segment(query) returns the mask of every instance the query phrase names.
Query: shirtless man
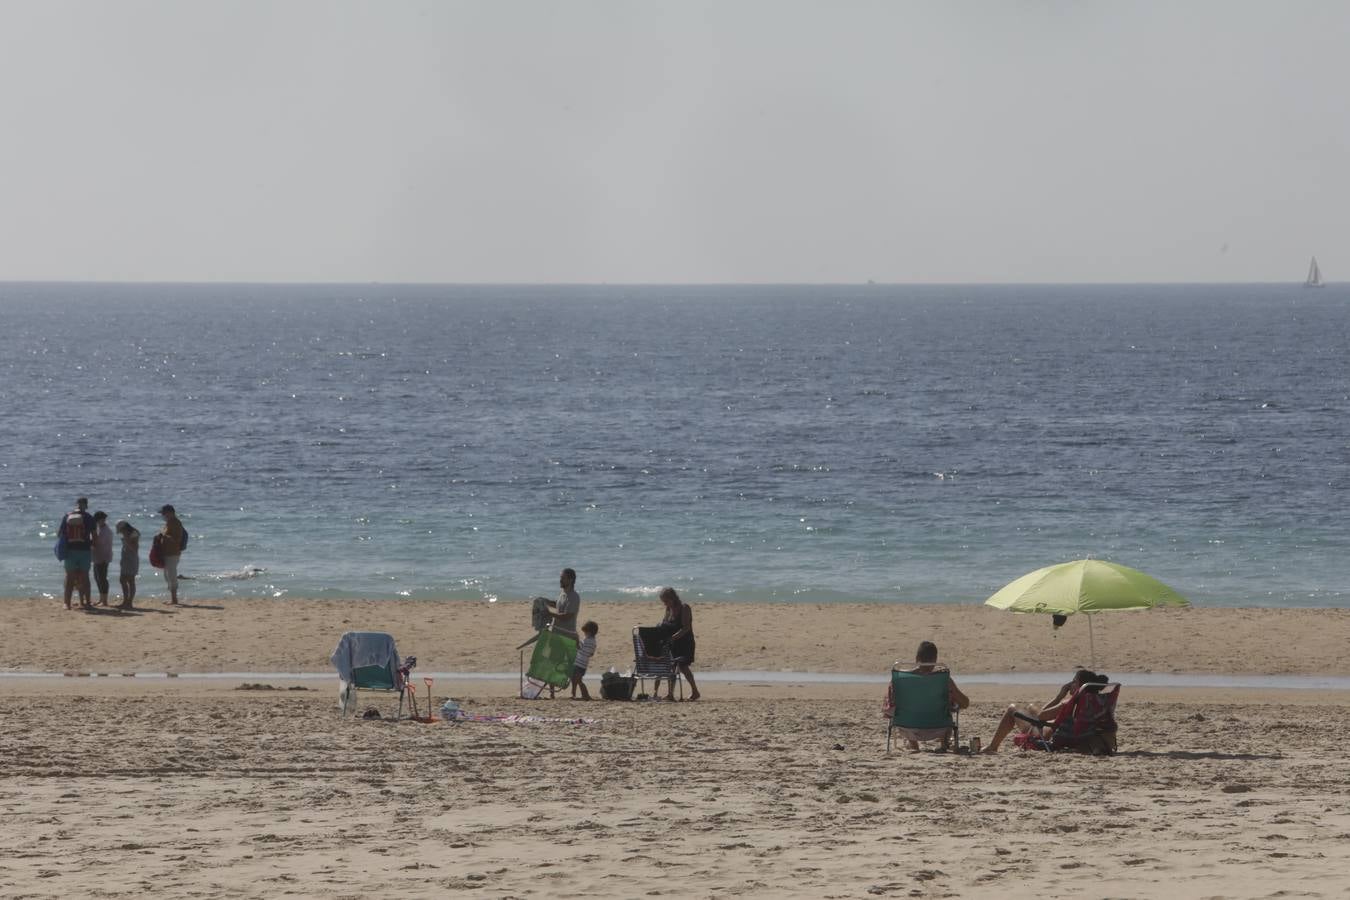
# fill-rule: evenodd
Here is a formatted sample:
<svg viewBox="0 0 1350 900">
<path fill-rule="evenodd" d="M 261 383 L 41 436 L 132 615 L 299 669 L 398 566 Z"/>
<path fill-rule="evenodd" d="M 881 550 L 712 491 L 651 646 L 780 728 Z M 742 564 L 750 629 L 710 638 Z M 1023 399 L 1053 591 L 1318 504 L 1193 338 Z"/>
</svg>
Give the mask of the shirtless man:
<svg viewBox="0 0 1350 900">
<path fill-rule="evenodd" d="M 934 642 L 924 640 L 918 647 L 915 659 L 916 665 L 909 669 L 900 669 L 898 661 L 894 669 L 920 675 L 929 675 L 938 672 L 949 672 L 946 666 L 937 665 L 938 651 Z M 969 705 L 969 699 L 957 686 L 953 680 L 949 680 L 949 697 L 951 705 L 960 709 L 966 709 Z M 895 707 L 892 684 L 887 690 L 885 713 L 888 719 L 893 716 Z M 949 750 L 951 732 L 949 728 L 947 734 L 942 737 L 942 750 Z M 919 745 L 916 740 L 908 740 L 908 746 L 913 751 L 919 751 Z"/>
</svg>

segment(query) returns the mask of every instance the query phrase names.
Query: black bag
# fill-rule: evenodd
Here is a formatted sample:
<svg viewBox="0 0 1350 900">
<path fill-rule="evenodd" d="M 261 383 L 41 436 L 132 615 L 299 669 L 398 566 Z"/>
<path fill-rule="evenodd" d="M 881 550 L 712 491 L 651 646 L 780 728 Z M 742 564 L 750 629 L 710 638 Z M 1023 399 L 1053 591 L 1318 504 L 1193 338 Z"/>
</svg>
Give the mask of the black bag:
<svg viewBox="0 0 1350 900">
<path fill-rule="evenodd" d="M 631 676 L 624 676 L 616 672 L 608 672 L 602 673 L 600 694 L 603 699 L 610 700 L 620 700 L 627 701 L 632 699 L 637 677 Z"/>
</svg>

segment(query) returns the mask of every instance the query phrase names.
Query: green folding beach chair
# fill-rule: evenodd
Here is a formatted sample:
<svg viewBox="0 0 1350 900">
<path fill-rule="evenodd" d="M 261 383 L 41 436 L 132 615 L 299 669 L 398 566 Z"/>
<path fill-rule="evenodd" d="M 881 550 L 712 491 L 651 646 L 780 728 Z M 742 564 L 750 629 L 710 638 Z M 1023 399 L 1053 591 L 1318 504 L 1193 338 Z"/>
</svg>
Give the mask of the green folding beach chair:
<svg viewBox="0 0 1350 900">
<path fill-rule="evenodd" d="M 536 699 L 546 687 L 560 688 L 569 686 L 579 643 L 575 636 L 549 628 L 538 632 L 528 671 L 522 671 L 521 688 L 521 698 Z"/>
<path fill-rule="evenodd" d="M 958 746 L 959 736 L 959 710 L 951 702 L 950 689 L 951 679 L 948 671 L 940 670 L 924 675 L 892 670 L 891 675 L 892 695 L 895 708 L 888 723 L 886 750 L 890 752 L 893 732 L 899 732 L 903 739 L 917 741 L 943 740 L 949 736 L 953 747 Z"/>
</svg>

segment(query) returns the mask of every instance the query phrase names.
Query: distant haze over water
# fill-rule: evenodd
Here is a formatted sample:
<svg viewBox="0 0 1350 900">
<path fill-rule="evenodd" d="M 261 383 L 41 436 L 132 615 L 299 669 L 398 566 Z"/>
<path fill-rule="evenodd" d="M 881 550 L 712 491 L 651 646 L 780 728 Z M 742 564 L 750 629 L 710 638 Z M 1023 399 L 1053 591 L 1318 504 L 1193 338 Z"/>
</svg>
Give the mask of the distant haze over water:
<svg viewBox="0 0 1350 900">
<path fill-rule="evenodd" d="M 144 557 L 161 503 L 174 502 L 194 537 L 182 565 L 194 596 L 444 597 L 511 600 L 556 592 L 559 568 L 577 567 L 582 596 L 650 598 L 656 585 L 672 584 L 693 598 L 976 603 L 1019 574 L 1053 562 L 1094 555 L 1150 571 L 1201 605 L 1343 606 L 1350 585 L 1345 508 L 1350 478 L 1350 289 L 1294 286 L 513 286 L 0 284 L 0 498 L 0 597 L 57 594 L 62 572 L 51 551 L 56 524 L 77 495 L 143 530 L 142 590 L 163 592 Z"/>
</svg>

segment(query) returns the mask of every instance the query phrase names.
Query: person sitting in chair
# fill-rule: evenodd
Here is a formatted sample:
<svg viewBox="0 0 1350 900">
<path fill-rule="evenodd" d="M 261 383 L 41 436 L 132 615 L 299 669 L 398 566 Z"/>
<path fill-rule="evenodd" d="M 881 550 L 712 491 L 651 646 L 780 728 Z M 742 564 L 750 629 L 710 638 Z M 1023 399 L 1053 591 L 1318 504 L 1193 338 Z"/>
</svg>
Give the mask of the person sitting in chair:
<svg viewBox="0 0 1350 900">
<path fill-rule="evenodd" d="M 898 661 L 893 667 L 893 671 L 902 671 L 920 675 L 929 675 L 939 672 L 951 673 L 947 667 L 938 664 L 938 650 L 934 642 L 922 641 L 917 649 L 914 668 L 903 669 Z M 953 680 L 949 680 L 949 695 L 952 708 L 965 710 L 969 705 L 969 699 L 957 686 Z M 885 708 L 885 714 L 888 719 L 892 718 L 895 712 L 894 685 L 888 687 Z M 949 749 L 952 729 L 948 728 L 941 737 L 941 748 L 944 752 Z M 919 751 L 918 740 L 909 739 L 908 744 L 911 751 Z"/>
<path fill-rule="evenodd" d="M 1080 689 L 1099 690 L 1107 681 L 1107 676 L 1097 674 L 1088 669 L 1078 668 L 1074 673 L 1070 681 L 1061 686 L 1055 696 L 1049 703 L 1039 706 L 1031 704 L 1011 704 L 1006 710 L 990 743 L 983 752 L 995 753 L 1008 735 L 1015 729 L 1028 738 L 1014 738 L 1020 745 L 1026 747 L 1037 747 L 1050 740 L 1056 727 L 1062 724 L 1060 720 L 1071 708 L 1073 699 Z M 1025 718 L 1051 723 L 1046 726 L 1036 726 Z"/>
</svg>

